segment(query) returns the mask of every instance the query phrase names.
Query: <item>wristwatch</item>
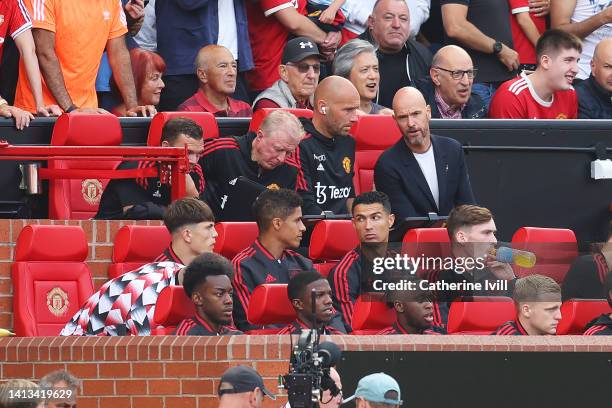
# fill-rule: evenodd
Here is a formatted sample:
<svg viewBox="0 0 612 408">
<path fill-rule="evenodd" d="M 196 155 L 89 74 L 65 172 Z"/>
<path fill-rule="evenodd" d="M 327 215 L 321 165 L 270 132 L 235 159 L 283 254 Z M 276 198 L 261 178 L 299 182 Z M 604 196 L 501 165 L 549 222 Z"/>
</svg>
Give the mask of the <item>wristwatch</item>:
<svg viewBox="0 0 612 408">
<path fill-rule="evenodd" d="M 502 51 L 503 45 L 500 41 L 496 41 L 494 44 L 493 49 L 493 54 L 496 55 L 497 55 Z"/>
</svg>

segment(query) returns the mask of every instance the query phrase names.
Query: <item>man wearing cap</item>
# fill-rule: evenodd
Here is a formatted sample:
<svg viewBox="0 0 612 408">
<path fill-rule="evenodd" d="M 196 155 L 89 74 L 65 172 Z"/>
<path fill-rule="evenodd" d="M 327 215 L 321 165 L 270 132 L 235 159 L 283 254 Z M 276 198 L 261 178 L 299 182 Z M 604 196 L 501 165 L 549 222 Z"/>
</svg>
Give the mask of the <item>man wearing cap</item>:
<svg viewBox="0 0 612 408">
<path fill-rule="evenodd" d="M 396 380 L 392 377 L 382 372 L 369 375 L 362 378 L 359 382 L 354 395 L 343 401 L 344 403 L 355 400 L 356 408 L 372 408 L 371 403 L 375 403 L 376 407 L 395 408 L 400 407 L 402 404 L 400 387 Z"/>
<path fill-rule="evenodd" d="M 263 108 L 292 108 L 313 109 L 312 99 L 319 80 L 321 56 L 317 44 L 311 39 L 307 37 L 297 37 L 287 42 L 283 52 L 279 69 L 280 78 L 270 87 L 260 93 L 253 103 L 253 111 Z"/>
<path fill-rule="evenodd" d="M 265 388 L 262 377 L 253 368 L 246 366 L 236 366 L 230 368 L 222 375 L 218 389 L 219 401 L 218 408 L 262 408 L 264 395 L 268 396 L 270 399 L 275 400 L 275 396 Z"/>
</svg>

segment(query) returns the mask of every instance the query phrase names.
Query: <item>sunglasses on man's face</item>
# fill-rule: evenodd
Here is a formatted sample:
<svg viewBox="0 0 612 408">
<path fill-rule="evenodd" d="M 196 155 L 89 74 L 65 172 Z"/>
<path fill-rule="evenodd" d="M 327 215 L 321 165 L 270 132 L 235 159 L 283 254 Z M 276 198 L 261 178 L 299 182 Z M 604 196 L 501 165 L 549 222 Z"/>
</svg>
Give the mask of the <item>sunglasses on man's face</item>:
<svg viewBox="0 0 612 408">
<path fill-rule="evenodd" d="M 314 73 L 316 74 L 320 73 L 320 64 L 295 63 L 290 62 L 285 65 L 296 67 L 299 72 L 303 74 L 308 73 L 310 69 L 311 68 L 312 68 Z"/>
</svg>

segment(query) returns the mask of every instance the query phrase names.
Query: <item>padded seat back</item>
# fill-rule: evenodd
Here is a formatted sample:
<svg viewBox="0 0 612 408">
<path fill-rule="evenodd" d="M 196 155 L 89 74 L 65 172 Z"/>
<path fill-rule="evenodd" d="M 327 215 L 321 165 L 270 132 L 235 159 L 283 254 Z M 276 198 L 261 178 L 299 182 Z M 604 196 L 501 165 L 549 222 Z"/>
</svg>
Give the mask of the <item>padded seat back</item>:
<svg viewBox="0 0 612 408">
<path fill-rule="evenodd" d="M 65 325 L 93 293 L 92 278 L 85 262 L 88 252 L 88 246 L 85 234 L 80 226 L 49 225 L 28 225 L 22 229 L 17 241 L 15 251 L 15 261 L 12 266 L 14 329 L 17 336 L 57 336 Z"/>
<path fill-rule="evenodd" d="M 309 250 L 309 258 L 313 260 L 315 269 L 324 276 L 326 277 L 334 266 L 339 262 L 344 255 L 360 244 L 357 235 L 351 220 L 321 220 L 315 224 L 311 236 Z"/>
<path fill-rule="evenodd" d="M 194 304 L 185 292 L 183 286 L 168 286 L 159 293 L 155 307 L 154 316 L 154 321 L 156 325 L 161 326 L 153 329 L 153 334 L 161 335 L 164 334 L 173 334 L 180 322 L 185 319 L 193 317 L 196 313 Z"/>
<path fill-rule="evenodd" d="M 612 313 L 612 310 L 606 300 L 598 299 L 570 299 L 562 304 L 561 310 L 562 318 L 557 328 L 557 335 L 579 335 L 583 333 L 587 323 L 605 313 Z"/>
<path fill-rule="evenodd" d="M 122 132 L 118 118 L 111 114 L 98 115 L 100 114 L 65 113 L 58 118 L 54 126 L 51 141 L 51 146 L 120 146 L 122 139 Z M 49 219 L 90 219 L 97 213 L 99 204 L 103 191 L 110 180 L 90 177 L 85 179 L 61 179 L 49 180 Z M 48 169 L 80 169 L 113 170 L 119 163 L 118 161 L 74 160 L 48 160 Z"/>
<path fill-rule="evenodd" d="M 218 234 L 213 251 L 222 255 L 228 259 L 231 260 L 240 252 L 252 244 L 256 239 L 258 235 L 258 228 L 256 222 L 220 222 L 215 225 L 215 228 Z"/>
<path fill-rule="evenodd" d="M 372 294 L 365 296 L 360 296 L 355 303 L 353 311 L 352 324 L 353 334 L 374 334 L 383 329 L 392 325 L 396 319 L 396 314 L 395 309 L 389 307 L 385 301 L 384 296 Z"/>
<path fill-rule="evenodd" d="M 533 227 L 522 227 L 516 231 L 512 238 L 512 244 L 514 248 L 531 252 L 536 255 L 536 265 L 532 268 L 525 268 L 513 266 L 514 271 L 517 276 L 521 277 L 533 274 L 539 274 L 551 277 L 561 285 L 573 261 L 578 255 L 577 241 L 574 232 L 569 229 L 541 228 Z"/>
<path fill-rule="evenodd" d="M 289 112 L 293 114 L 299 118 L 313 118 L 313 112 L 308 109 L 300 109 L 278 108 L 262 108 L 253 113 L 249 126 L 249 132 L 257 132 L 261 124 L 267 115 L 276 110 L 283 110 Z"/>
<path fill-rule="evenodd" d="M 108 273 L 109 279 L 115 278 L 125 273 L 136 269 L 145 264 L 150 263 L 162 253 L 167 248 L 171 241 L 171 237 L 166 227 L 162 226 L 126 225 L 119 229 L 116 235 L 112 255 L 112 262 L 109 268 Z"/>
<path fill-rule="evenodd" d="M 152 119 L 149 128 L 147 140 L 147 146 L 155 147 L 160 146 L 161 142 L 162 129 L 165 123 L 172 118 L 183 117 L 191 119 L 203 128 L 203 138 L 215 138 L 219 137 L 219 128 L 214 115 L 209 112 L 180 112 L 158 112 Z"/>
<path fill-rule="evenodd" d="M 361 115 L 353 126 L 351 133 L 355 139 L 356 143 L 356 150 L 354 172 L 355 170 L 354 183 L 356 195 L 366 192 L 374 190 L 374 169 L 380 155 L 398 141 L 401 136 L 401 133 L 393 117 L 386 115 Z"/>
<path fill-rule="evenodd" d="M 296 319 L 295 311 L 287 296 L 287 284 L 263 284 L 256 287 L 251 296 L 247 317 L 248 321 L 253 325 L 262 326 L 276 324 L 288 324 Z"/>
<path fill-rule="evenodd" d="M 516 315 L 515 305 L 512 299 L 508 297 L 498 297 L 476 296 L 471 298 L 458 300 L 452 303 L 449 312 L 447 330 L 449 334 L 490 334 L 505 322 L 515 319 Z"/>
<path fill-rule="evenodd" d="M 436 258 L 440 259 L 451 256 L 450 243 L 447 228 L 416 228 L 407 231 L 403 238 L 402 253 L 407 254 L 412 257 Z M 428 269 L 426 265 L 416 272 L 421 277 L 425 276 L 430 272 L 437 268 L 433 265 Z"/>
</svg>

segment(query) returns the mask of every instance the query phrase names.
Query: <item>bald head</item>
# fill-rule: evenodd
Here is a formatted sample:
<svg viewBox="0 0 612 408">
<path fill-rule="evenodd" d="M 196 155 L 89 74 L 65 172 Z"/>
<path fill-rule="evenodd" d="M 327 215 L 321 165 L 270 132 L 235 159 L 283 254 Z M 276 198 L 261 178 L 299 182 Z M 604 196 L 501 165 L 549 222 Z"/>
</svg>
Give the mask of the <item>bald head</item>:
<svg viewBox="0 0 612 408">
<path fill-rule="evenodd" d="M 434 56 L 432 62 L 432 66 L 441 66 L 450 70 L 460 69 L 452 67 L 455 65 L 460 66 L 468 66 L 468 68 L 472 65 L 472 60 L 468 53 L 461 47 L 454 45 L 448 45 L 439 49 Z M 468 69 L 466 68 L 460 68 L 463 69 Z"/>
<path fill-rule="evenodd" d="M 598 84 L 608 92 L 612 92 L 612 38 L 608 38 L 599 42 L 595 49 L 591 64 L 591 68 L 592 74 Z"/>
<path fill-rule="evenodd" d="M 413 152 L 421 154 L 427 152 L 431 144 L 429 125 L 429 121 L 431 118 L 431 111 L 424 98 L 421 92 L 415 88 L 409 87 L 405 87 L 398 90 L 393 100 L 393 105 L 394 117 L 407 145 Z"/>
<path fill-rule="evenodd" d="M 427 105 L 424 97 L 421 92 L 417 89 L 413 87 L 405 87 L 398 90 L 395 95 L 393 101 L 393 109 L 396 114 L 398 110 L 404 107 L 410 106 L 411 107 L 418 107 L 424 109 Z"/>
<path fill-rule="evenodd" d="M 347 135 L 354 122 L 357 120 L 357 110 L 360 106 L 360 96 L 356 88 L 348 79 L 337 76 L 330 76 L 321 81 L 316 90 L 314 95 L 315 107 L 313 115 L 313 123 L 316 129 L 326 136 L 331 138 L 341 135 Z"/>
<path fill-rule="evenodd" d="M 236 62 L 231 52 L 225 47 L 217 45 L 209 45 L 200 49 L 196 57 L 195 63 L 196 67 L 196 74 L 200 83 L 200 86 L 209 99 L 212 97 L 213 99 L 224 98 L 233 94 L 236 86 L 237 68 Z"/>
</svg>

